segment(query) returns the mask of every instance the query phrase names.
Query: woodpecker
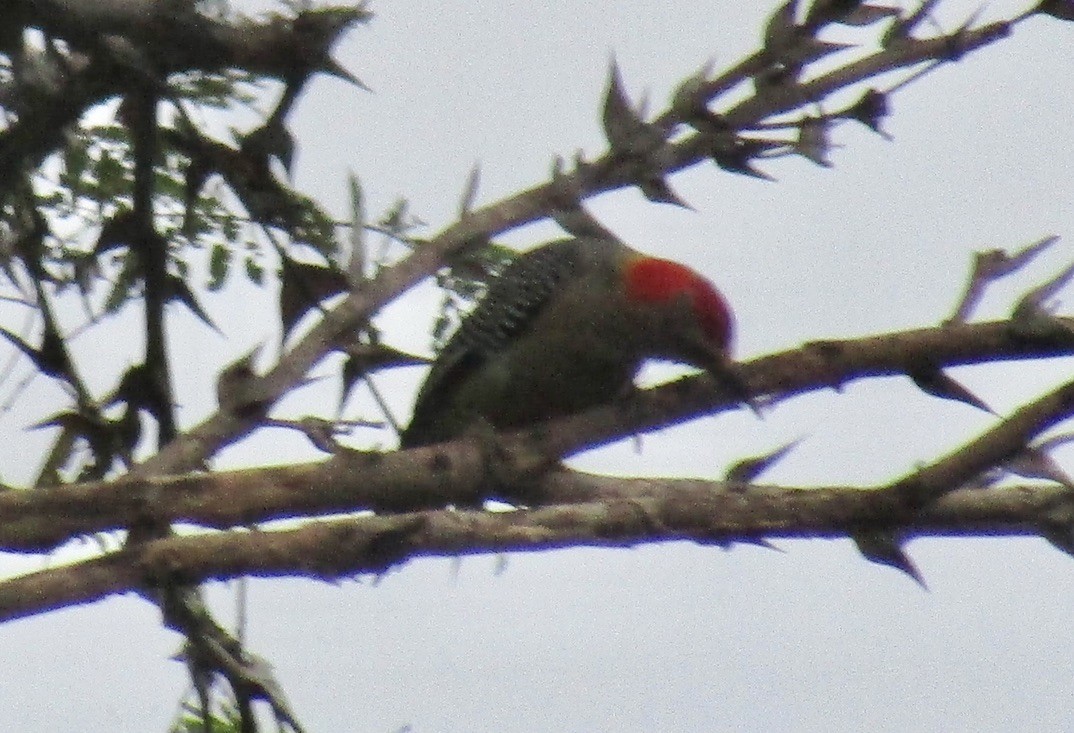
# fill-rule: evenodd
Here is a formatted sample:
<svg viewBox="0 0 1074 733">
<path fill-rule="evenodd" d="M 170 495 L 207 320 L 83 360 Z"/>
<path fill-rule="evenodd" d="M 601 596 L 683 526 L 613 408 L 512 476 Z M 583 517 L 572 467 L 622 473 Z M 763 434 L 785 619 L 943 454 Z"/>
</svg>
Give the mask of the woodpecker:
<svg viewBox="0 0 1074 733">
<path fill-rule="evenodd" d="M 733 315 L 724 298 L 708 280 L 682 264 L 645 255 L 610 237 L 587 237 L 553 241 L 519 256 L 493 281 L 477 306 L 463 321 L 439 354 L 418 394 L 412 419 L 400 440 L 404 448 L 448 440 L 483 422 L 497 429 L 518 428 L 604 404 L 625 393 L 645 360 L 652 358 L 675 361 L 706 369 L 724 386 L 748 402 L 748 395 L 728 356 L 733 334 Z"/>
</svg>

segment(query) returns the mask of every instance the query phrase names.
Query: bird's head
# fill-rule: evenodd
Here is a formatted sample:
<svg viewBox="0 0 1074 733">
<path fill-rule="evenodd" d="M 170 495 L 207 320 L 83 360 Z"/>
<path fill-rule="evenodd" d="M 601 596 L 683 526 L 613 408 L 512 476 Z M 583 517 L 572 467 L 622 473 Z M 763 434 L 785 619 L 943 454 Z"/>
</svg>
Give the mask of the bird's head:
<svg viewBox="0 0 1074 733">
<path fill-rule="evenodd" d="M 723 386 L 756 409 L 749 397 L 749 392 L 729 358 L 734 336 L 734 316 L 725 298 L 709 280 L 687 266 L 668 260 L 644 256 L 629 259 L 624 272 L 624 284 L 627 301 L 648 312 L 651 344 L 661 352 L 660 356 L 687 363 L 705 369 Z"/>
<path fill-rule="evenodd" d="M 692 342 L 705 351 L 729 352 L 733 337 L 733 315 L 725 299 L 708 280 L 687 266 L 668 260 L 641 256 L 633 259 L 627 264 L 624 281 L 627 301 L 658 314 L 658 325 L 663 325 L 666 330 L 659 336 L 665 336 L 671 341 L 681 341 L 683 346 L 689 348 Z"/>
</svg>

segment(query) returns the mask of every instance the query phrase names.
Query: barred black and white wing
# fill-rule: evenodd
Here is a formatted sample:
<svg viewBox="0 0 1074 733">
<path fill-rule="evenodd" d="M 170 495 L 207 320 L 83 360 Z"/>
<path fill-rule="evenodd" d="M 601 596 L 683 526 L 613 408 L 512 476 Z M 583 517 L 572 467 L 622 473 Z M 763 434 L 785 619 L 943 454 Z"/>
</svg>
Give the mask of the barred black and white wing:
<svg viewBox="0 0 1074 733">
<path fill-rule="evenodd" d="M 507 348 L 528 330 L 563 282 L 574 274 L 581 261 L 583 243 L 575 238 L 551 243 L 519 256 L 491 283 L 487 292 L 475 309 L 466 317 L 444 347 L 431 369 L 418 395 L 412 420 L 402 437 L 402 447 L 422 445 L 439 439 L 435 422 L 452 398 L 459 385 L 488 361 Z"/>
</svg>

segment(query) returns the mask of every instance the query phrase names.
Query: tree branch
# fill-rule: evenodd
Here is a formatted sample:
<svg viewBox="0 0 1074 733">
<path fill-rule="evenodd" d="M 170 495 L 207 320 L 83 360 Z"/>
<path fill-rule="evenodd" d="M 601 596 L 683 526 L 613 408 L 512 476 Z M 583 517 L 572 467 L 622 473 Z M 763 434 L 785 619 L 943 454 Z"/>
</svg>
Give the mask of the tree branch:
<svg viewBox="0 0 1074 733">
<path fill-rule="evenodd" d="M 643 173 L 665 175 L 698 163 L 712 154 L 712 148 L 735 142 L 727 129 L 691 135 L 679 142 L 665 144 L 651 163 L 657 171 L 640 171 L 635 165 L 626 165 L 617 151 L 610 150 L 594 163 L 578 162 L 573 172 L 555 171 L 550 181 L 465 214 L 403 260 L 387 268 L 330 311 L 269 371 L 255 388 L 269 406 L 292 388 L 331 350 L 341 335 L 354 331 L 384 305 L 435 272 L 460 253 L 494 235 L 546 217 L 595 194 L 637 184 Z M 785 92 L 771 92 L 772 86 L 735 106 L 728 114 L 737 127 L 747 128 L 772 115 L 823 97 L 844 85 L 853 85 L 870 78 L 870 74 L 913 66 L 930 59 L 950 57 L 953 43 L 965 53 L 984 47 L 1004 37 L 1011 23 L 1001 23 L 930 39 L 904 41 L 897 51 L 884 51 L 803 85 L 793 84 L 795 104 Z M 256 419 L 236 417 L 223 410 L 205 420 L 135 470 L 140 475 L 162 475 L 195 469 L 222 447 L 241 438 L 258 425 Z M 753 71 L 752 63 L 744 63 L 727 72 L 731 77 Z"/>
<path fill-rule="evenodd" d="M 1042 535 L 1065 547 L 1074 535 L 1074 494 L 1066 487 L 956 489 L 1024 447 L 1042 431 L 1074 413 L 1073 380 L 1021 410 L 966 446 L 884 489 L 836 488 L 804 489 L 694 480 L 612 479 L 592 477 L 596 484 L 614 482 L 614 492 L 596 492 L 584 476 L 563 470 L 538 480 L 537 496 L 578 502 L 510 512 L 440 510 L 312 522 L 297 530 L 260 532 L 232 531 L 153 540 L 72 565 L 32 573 L 0 583 L 0 622 L 130 590 L 180 587 L 202 581 L 251 575 L 266 576 L 294 575 L 328 579 L 355 573 L 380 573 L 410 558 L 584 546 L 616 547 L 681 539 L 709 545 L 773 537 L 837 537 L 897 528 L 901 539 L 921 535 Z M 435 446 L 385 457 L 365 456 L 374 465 L 441 450 Z M 449 464 L 440 457 L 440 469 L 427 472 L 447 484 Z M 335 488 L 340 476 L 320 477 Z M 553 491 L 542 491 L 541 482 L 553 482 Z"/>
<path fill-rule="evenodd" d="M 500 513 L 440 510 L 418 513 L 316 522 L 294 530 L 267 532 L 238 532 L 170 537 L 70 566 L 54 568 L 0 583 L 0 623 L 137 589 L 253 575 L 261 577 L 295 576 L 331 580 L 359 573 L 381 573 L 412 558 L 507 552 L 524 552 L 583 546 L 614 547 L 683 540 L 709 545 L 762 538 L 836 538 L 872 525 L 888 526 L 895 493 L 852 488 L 792 489 L 752 486 L 742 491 L 729 491 L 705 482 L 644 480 L 650 491 L 643 498 L 611 500 Z M 949 493 L 901 527 L 905 536 L 1034 536 L 1057 515 L 1074 511 L 1070 491 L 1052 486 L 1023 486 L 1009 489 L 961 490 Z"/>
<path fill-rule="evenodd" d="M 291 20 L 276 16 L 262 22 L 247 18 L 219 22 L 197 13 L 193 3 L 165 3 L 148 0 L 116 0 L 106 3 L 87 3 L 70 0 L 12 0 L 12 18 L 26 27 L 39 28 L 47 34 L 69 40 L 78 51 L 67 55 L 60 68 L 57 60 L 40 51 L 31 51 L 34 67 L 51 73 L 17 80 L 2 91 L 5 104 L 20 114 L 0 135 L 0 200 L 4 200 L 23 170 L 39 166 L 46 156 L 63 142 L 63 131 L 90 107 L 125 91 L 131 83 L 130 70 L 106 48 L 105 38 L 124 38 L 162 80 L 172 73 L 188 71 L 215 71 L 232 67 L 256 74 L 287 80 L 299 74 L 323 71 L 346 77 L 346 72 L 329 58 L 329 50 L 348 26 L 368 21 L 372 14 L 361 7 L 306 11 Z"/>
<path fill-rule="evenodd" d="M 134 474 L 114 481 L 54 487 L 46 491 L 0 493 L 0 548 L 18 551 L 41 551 L 80 535 L 166 521 L 190 522 L 220 528 L 276 519 L 364 509 L 395 512 L 476 502 L 487 492 L 488 466 L 476 442 L 464 441 L 388 454 L 347 452 L 319 463 L 208 474 L 193 473 L 152 478 Z M 1002 360 L 1051 357 L 1074 353 L 1074 336 L 1063 331 L 1033 340 L 1020 333 L 1012 320 L 979 324 L 957 324 L 844 341 L 813 342 L 796 349 L 756 359 L 741 366 L 743 376 L 752 394 L 788 396 L 838 386 L 855 379 L 904 374 L 922 359 L 941 367 Z M 544 469 L 549 460 L 624 437 L 732 407 L 731 398 L 717 393 L 709 377 L 695 376 L 634 394 L 633 398 L 514 435 L 503 444 L 512 470 L 521 477 Z M 1024 446 L 1009 435 L 1026 435 L 1039 422 L 1003 422 L 1006 432 L 989 450 L 974 449 L 972 461 L 994 465 L 1004 451 Z M 905 480 L 906 484 L 950 487 L 959 468 L 955 465 Z M 526 503 L 562 501 L 564 496 L 527 493 Z M 1057 321 L 1074 328 L 1074 317 Z"/>
</svg>

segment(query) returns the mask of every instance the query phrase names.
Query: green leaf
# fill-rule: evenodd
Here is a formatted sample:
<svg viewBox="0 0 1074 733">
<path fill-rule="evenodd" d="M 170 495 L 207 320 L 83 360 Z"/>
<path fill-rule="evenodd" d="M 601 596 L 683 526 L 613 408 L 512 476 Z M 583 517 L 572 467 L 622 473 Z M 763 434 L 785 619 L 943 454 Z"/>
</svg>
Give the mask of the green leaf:
<svg viewBox="0 0 1074 733">
<path fill-rule="evenodd" d="M 162 170 L 158 170 L 154 179 L 154 183 L 157 195 L 173 199 L 177 202 L 182 202 L 185 195 L 185 182 L 172 171 Z"/>
<path fill-rule="evenodd" d="M 263 266 L 250 256 L 245 259 L 245 270 L 247 278 L 253 283 L 259 286 L 264 285 L 264 270 Z"/>
<path fill-rule="evenodd" d="M 219 210 L 219 222 L 222 235 L 230 242 L 237 242 L 240 236 L 240 223 L 237 218 L 225 212 L 221 203 L 217 199 L 212 199 L 215 210 L 211 213 L 215 215 Z"/>
<path fill-rule="evenodd" d="M 74 195 L 78 195 L 81 188 L 82 177 L 91 160 L 88 149 L 88 138 L 80 135 L 72 137 L 64 152 L 63 162 L 64 170 L 60 178 L 61 185 L 69 187 Z"/>
<path fill-rule="evenodd" d="M 224 284 L 228 275 L 231 258 L 231 250 L 220 244 L 214 244 L 210 253 L 209 264 L 209 271 L 210 279 L 207 286 L 210 291 L 218 291 Z"/>
<path fill-rule="evenodd" d="M 104 304 L 104 313 L 111 314 L 117 312 L 128 300 L 137 280 L 137 257 L 129 255 L 121 255 L 122 261 L 122 268 Z"/>
<path fill-rule="evenodd" d="M 128 147 L 131 141 L 130 134 L 126 126 L 118 124 L 110 124 L 106 125 L 98 125 L 88 129 L 88 133 L 102 143 L 109 142 L 124 147 Z"/>
<path fill-rule="evenodd" d="M 209 730 L 213 733 L 238 733 L 242 730 L 241 721 L 237 713 L 226 711 L 221 715 L 210 714 L 206 722 L 201 715 L 192 711 L 184 714 L 172 729 L 173 733 L 202 733 L 206 730 L 205 723 L 209 722 Z"/>
<path fill-rule="evenodd" d="M 100 158 L 95 168 L 98 184 L 98 198 L 103 200 L 109 199 L 128 189 L 126 171 L 124 165 L 108 151 L 106 150 L 101 152 Z"/>
</svg>

